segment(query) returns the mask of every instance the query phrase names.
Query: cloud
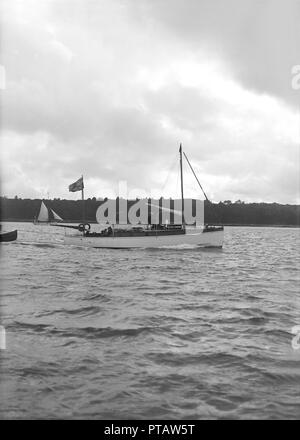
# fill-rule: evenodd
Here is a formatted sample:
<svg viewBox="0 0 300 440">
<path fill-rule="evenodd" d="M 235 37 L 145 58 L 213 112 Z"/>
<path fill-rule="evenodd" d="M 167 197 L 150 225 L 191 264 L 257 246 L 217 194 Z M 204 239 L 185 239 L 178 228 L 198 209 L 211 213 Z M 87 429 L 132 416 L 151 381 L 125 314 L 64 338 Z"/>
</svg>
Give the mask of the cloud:
<svg viewBox="0 0 300 440">
<path fill-rule="evenodd" d="M 234 0 L 214 0 L 208 1 L 190 0 L 188 6 L 184 0 L 177 0 L 153 1 L 141 0 L 140 7 L 145 15 L 157 21 L 164 32 L 169 32 L 172 37 L 194 52 L 206 47 L 211 57 L 221 59 L 229 65 L 236 80 L 240 82 L 247 88 L 281 97 L 296 107 L 299 103 L 299 95 L 295 94 L 291 87 L 291 67 L 299 63 L 300 19 L 300 6 L 298 0 L 292 0 L 286 3 L 279 0 L 248 0 L 244 1 Z"/>
<path fill-rule="evenodd" d="M 292 1 L 284 9 L 279 2 L 190 1 L 188 6 L 180 0 L 144 2 L 102 0 L 98 2 L 69 1 L 37 2 L 10 2 L 4 3 L 2 63 L 6 71 L 6 88 L 2 93 L 1 128 L 3 191 L 8 196 L 40 197 L 49 192 L 52 197 L 69 197 L 67 185 L 84 173 L 87 196 L 110 196 L 114 194 L 119 180 L 126 180 L 130 189 L 149 192 L 160 188 L 164 195 L 178 196 L 178 166 L 168 169 L 178 153 L 179 141 L 183 144 L 208 194 L 216 200 L 233 199 L 299 202 L 299 117 L 294 96 L 300 96 L 291 88 L 290 63 L 296 64 L 296 41 L 299 31 L 294 25 L 299 12 L 296 2 Z M 191 173 L 185 168 L 185 183 L 187 197 L 199 194 Z"/>
</svg>

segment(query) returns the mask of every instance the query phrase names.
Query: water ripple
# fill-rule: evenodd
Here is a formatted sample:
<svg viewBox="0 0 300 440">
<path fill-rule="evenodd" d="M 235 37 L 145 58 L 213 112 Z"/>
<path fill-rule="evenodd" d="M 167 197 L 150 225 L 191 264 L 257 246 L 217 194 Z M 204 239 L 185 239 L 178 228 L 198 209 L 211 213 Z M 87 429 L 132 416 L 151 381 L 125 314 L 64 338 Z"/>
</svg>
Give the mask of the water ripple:
<svg viewBox="0 0 300 440">
<path fill-rule="evenodd" d="M 300 325 L 299 280 L 299 229 L 275 228 L 225 228 L 225 247 L 222 251 L 193 249 L 103 250 L 62 246 L 63 232 L 46 227 L 40 232 L 32 225 L 16 224 L 9 227 L 19 229 L 19 241 L 2 247 L 1 268 L 2 279 L 1 296 L 2 321 L 7 333 L 7 350 L 1 352 L 1 391 L 0 418 L 46 418 L 175 419 L 286 418 L 295 419 L 300 417 L 300 351 L 292 348 L 292 327 Z"/>
</svg>

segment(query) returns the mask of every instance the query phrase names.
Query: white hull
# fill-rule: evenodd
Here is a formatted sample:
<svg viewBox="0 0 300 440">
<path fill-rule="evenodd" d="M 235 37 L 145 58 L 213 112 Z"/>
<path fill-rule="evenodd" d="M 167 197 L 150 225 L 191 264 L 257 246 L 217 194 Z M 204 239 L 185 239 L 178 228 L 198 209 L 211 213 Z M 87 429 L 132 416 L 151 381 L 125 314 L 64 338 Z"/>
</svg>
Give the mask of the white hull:
<svg viewBox="0 0 300 440">
<path fill-rule="evenodd" d="M 186 234 L 182 234 L 151 236 L 112 237 L 88 237 L 77 235 L 67 235 L 63 238 L 65 244 L 78 246 L 100 248 L 153 248 L 181 246 L 197 246 L 205 248 L 222 248 L 224 237 L 224 230 L 220 230 L 209 232 L 203 232 L 203 229 L 193 228 L 195 229 L 187 229 Z"/>
</svg>

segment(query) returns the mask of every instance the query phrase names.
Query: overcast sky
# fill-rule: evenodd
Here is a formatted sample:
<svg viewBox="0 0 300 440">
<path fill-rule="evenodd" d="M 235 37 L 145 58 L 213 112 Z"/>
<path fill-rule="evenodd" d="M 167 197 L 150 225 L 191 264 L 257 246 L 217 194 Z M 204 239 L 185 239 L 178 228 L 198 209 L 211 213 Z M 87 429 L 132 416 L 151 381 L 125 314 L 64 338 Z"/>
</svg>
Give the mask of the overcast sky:
<svg viewBox="0 0 300 440">
<path fill-rule="evenodd" d="M 300 64 L 300 4 L 298 0 L 65 0 L 1 1 L 1 64 L 5 70 L 5 87 L 1 91 L 1 159 L 2 193 L 8 196 L 78 198 L 80 193 L 68 193 L 68 185 L 84 174 L 86 197 L 115 196 L 119 181 L 126 181 L 132 197 L 156 193 L 174 197 L 179 195 L 178 166 L 178 150 L 180 141 L 208 195 L 214 201 L 233 200 L 300 203 L 299 184 L 300 90 L 292 89 L 292 67 Z M 193 177 L 185 166 L 185 196 L 201 196 Z"/>
</svg>

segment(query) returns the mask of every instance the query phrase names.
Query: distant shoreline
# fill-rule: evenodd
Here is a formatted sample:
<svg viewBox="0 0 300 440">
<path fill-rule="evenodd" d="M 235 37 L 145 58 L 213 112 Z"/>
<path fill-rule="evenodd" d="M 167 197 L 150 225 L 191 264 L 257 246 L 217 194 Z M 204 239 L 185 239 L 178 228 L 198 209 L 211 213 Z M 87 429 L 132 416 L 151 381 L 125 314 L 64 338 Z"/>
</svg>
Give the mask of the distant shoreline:
<svg viewBox="0 0 300 440">
<path fill-rule="evenodd" d="M 228 226 L 259 227 L 286 227 L 288 228 L 300 226 L 300 205 L 287 205 L 259 203 L 254 203 L 248 204 L 241 202 L 232 203 L 228 201 L 217 203 L 204 202 L 204 223 L 211 224 Z M 41 210 L 41 200 L 19 199 L 6 199 L 0 197 L 0 217 L 2 221 L 15 222 L 32 222 Z M 81 200 L 76 201 L 55 199 L 45 201 L 46 207 L 53 210 L 63 219 L 65 223 L 76 224 L 82 223 L 83 213 L 83 205 Z M 96 212 L 106 202 L 93 199 L 85 199 L 85 221 L 92 224 L 96 223 Z M 116 199 L 116 222 L 119 218 L 119 200 Z M 127 200 L 128 207 L 130 210 L 136 202 L 135 200 Z M 174 201 L 170 199 L 170 210 L 174 209 L 173 205 Z M 170 221 L 174 221 L 174 218 L 170 216 Z M 195 209 L 193 209 L 193 215 L 195 215 Z M 151 215 L 148 211 L 148 217 Z"/>
<path fill-rule="evenodd" d="M 296 225 L 274 224 L 248 224 L 226 223 L 214 223 L 216 226 L 221 225 L 229 227 L 259 227 L 280 228 L 300 228 L 300 225 Z M 32 220 L 22 219 L 4 219 L 6 220 L 1 220 L 1 223 L 33 223 L 33 221 Z M 74 221 L 75 220 L 69 221 L 65 220 L 64 223 L 69 224 L 78 224 L 82 223 L 82 220 Z M 94 224 L 99 224 L 95 221 L 87 221 L 87 223 Z"/>
</svg>

